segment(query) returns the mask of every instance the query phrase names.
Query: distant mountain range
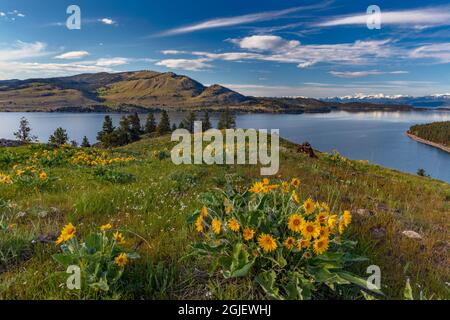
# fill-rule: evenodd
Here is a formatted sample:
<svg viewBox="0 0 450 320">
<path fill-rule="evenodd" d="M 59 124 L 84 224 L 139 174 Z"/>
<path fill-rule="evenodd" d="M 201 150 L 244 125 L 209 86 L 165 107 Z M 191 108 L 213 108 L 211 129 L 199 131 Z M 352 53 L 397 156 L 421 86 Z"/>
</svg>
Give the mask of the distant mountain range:
<svg viewBox="0 0 450 320">
<path fill-rule="evenodd" d="M 385 94 L 369 95 L 357 94 L 353 96 L 332 97 L 323 99 L 323 101 L 330 102 L 337 102 L 341 103 L 354 102 L 364 102 L 380 104 L 396 104 L 409 105 L 414 107 L 427 108 L 450 108 L 450 94 L 439 94 L 426 96 L 416 97 L 404 95 L 383 95 Z"/>
<path fill-rule="evenodd" d="M 207 87 L 200 83 L 184 75 L 178 75 L 172 72 L 162 73 L 151 71 L 136 71 L 134 72 L 83 74 L 67 77 L 0 81 L 0 111 L 57 111 L 80 112 L 97 111 L 110 112 L 146 111 L 164 108 L 221 110 L 226 106 L 242 111 L 255 112 L 290 112 L 294 113 L 311 112 L 328 112 L 332 110 L 364 111 L 371 110 L 408 110 L 412 108 L 396 101 L 390 100 L 382 104 L 376 104 L 369 101 L 324 101 L 302 97 L 294 98 L 262 98 L 245 96 L 222 86 L 216 84 Z"/>
</svg>

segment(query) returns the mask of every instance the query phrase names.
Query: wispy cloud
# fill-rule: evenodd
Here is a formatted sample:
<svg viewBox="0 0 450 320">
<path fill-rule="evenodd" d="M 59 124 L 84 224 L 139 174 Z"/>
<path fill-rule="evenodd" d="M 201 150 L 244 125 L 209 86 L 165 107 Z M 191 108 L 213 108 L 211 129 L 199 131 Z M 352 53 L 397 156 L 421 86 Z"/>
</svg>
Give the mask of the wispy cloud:
<svg viewBox="0 0 450 320">
<path fill-rule="evenodd" d="M 379 75 L 394 74 L 392 75 L 399 74 L 406 74 L 409 72 L 400 70 L 398 71 L 386 71 L 372 70 L 368 70 L 366 71 L 330 71 L 329 73 L 334 76 L 342 78 L 356 78 L 365 77 L 373 75 Z"/>
<path fill-rule="evenodd" d="M 193 24 L 172 29 L 161 32 L 158 36 L 167 36 L 188 33 L 203 30 L 216 28 L 227 27 L 251 23 L 278 19 L 287 15 L 301 11 L 322 8 L 330 4 L 333 1 L 327 1 L 315 5 L 296 7 L 275 11 L 270 11 L 250 14 L 231 17 L 217 18 Z"/>
<path fill-rule="evenodd" d="M 71 51 L 69 52 L 68 52 L 55 56 L 55 59 L 62 59 L 66 60 L 79 59 L 83 58 L 89 55 L 89 52 L 85 51 Z"/>
<path fill-rule="evenodd" d="M 46 50 L 46 44 L 42 42 L 35 42 L 29 43 L 20 41 L 16 41 L 11 45 L 5 48 L 0 48 L 0 61 L 4 61 L 19 60 L 39 57 L 50 54 Z"/>
<path fill-rule="evenodd" d="M 410 53 L 410 57 L 415 58 L 424 58 L 433 59 L 441 63 L 450 63 L 450 42 L 445 43 L 438 43 L 420 46 L 421 47 L 416 48 Z"/>
<path fill-rule="evenodd" d="M 438 7 L 432 7 L 409 10 L 395 11 L 381 11 L 381 21 L 382 25 L 409 25 L 416 28 L 423 25 L 427 26 L 450 25 L 450 6 L 440 6 Z M 351 25 L 359 25 L 366 26 L 368 15 L 364 14 L 355 14 L 343 16 L 327 18 L 314 26 L 321 27 L 329 27 Z"/>
<path fill-rule="evenodd" d="M 114 19 L 108 18 L 100 18 L 102 19 L 98 19 L 98 21 L 106 25 L 112 25 L 116 24 L 116 21 L 112 20 Z"/>
</svg>

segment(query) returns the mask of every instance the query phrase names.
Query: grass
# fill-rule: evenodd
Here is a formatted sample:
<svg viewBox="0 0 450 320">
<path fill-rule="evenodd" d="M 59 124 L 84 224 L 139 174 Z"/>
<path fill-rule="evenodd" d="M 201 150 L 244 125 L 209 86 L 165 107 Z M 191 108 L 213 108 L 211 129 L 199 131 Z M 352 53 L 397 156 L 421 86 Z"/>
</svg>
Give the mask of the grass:
<svg viewBox="0 0 450 320">
<path fill-rule="evenodd" d="M 0 222 L 4 227 L 0 232 L 0 299 L 83 299 L 83 293 L 66 290 L 64 284 L 67 276 L 51 256 L 59 251 L 53 241 L 65 223 L 72 222 L 82 237 L 100 225 L 110 222 L 126 235 L 128 247 L 139 252 L 141 258 L 129 265 L 118 288 L 102 298 L 123 299 L 255 299 L 264 297 L 248 279 L 224 280 L 220 274 L 209 276 L 210 263 L 201 259 L 185 258 L 195 237 L 192 226 L 187 223 L 186 217 L 201 207 L 201 194 L 212 189 L 224 187 L 229 180 L 239 188 L 247 187 L 252 179 L 260 179 L 258 166 L 216 166 L 198 165 L 176 166 L 167 158 L 158 156 L 162 150 L 171 151 L 172 144 L 167 137 L 148 139 L 108 152 L 118 157 L 135 157 L 136 161 L 113 165 L 107 172 L 100 172 L 88 167 L 60 164 L 43 168 L 53 180 L 46 186 L 0 185 Z M 382 289 L 390 300 L 401 298 L 407 278 L 411 278 L 414 292 L 422 291 L 427 297 L 449 299 L 448 278 L 448 239 L 450 204 L 450 185 L 433 179 L 405 174 L 376 166 L 319 153 L 319 159 L 315 160 L 297 152 L 294 144 L 282 142 L 279 174 L 286 179 L 298 176 L 302 181 L 301 193 L 317 200 L 329 202 L 332 212 L 352 209 L 355 221 L 350 230 L 350 237 L 359 241 L 358 252 L 369 258 L 369 263 L 363 263 L 354 271 L 364 277 L 367 265 L 379 265 L 382 273 Z M 15 161 L 26 159 L 34 151 L 29 147 L 1 149 L 0 172 L 11 173 Z M 408 238 L 401 234 L 405 230 L 414 230 L 422 236 L 422 240 Z"/>
</svg>

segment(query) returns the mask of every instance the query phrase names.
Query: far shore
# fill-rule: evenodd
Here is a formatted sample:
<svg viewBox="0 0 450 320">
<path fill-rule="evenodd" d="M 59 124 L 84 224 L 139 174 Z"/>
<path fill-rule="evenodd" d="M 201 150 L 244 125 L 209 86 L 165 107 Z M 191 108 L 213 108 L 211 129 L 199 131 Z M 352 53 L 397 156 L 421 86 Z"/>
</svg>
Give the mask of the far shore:
<svg viewBox="0 0 450 320">
<path fill-rule="evenodd" d="M 412 139 L 420 143 L 426 144 L 440 149 L 448 153 L 450 153 L 450 147 L 448 147 L 444 145 L 430 141 L 424 139 L 409 133 L 410 132 L 405 133 Z"/>
</svg>

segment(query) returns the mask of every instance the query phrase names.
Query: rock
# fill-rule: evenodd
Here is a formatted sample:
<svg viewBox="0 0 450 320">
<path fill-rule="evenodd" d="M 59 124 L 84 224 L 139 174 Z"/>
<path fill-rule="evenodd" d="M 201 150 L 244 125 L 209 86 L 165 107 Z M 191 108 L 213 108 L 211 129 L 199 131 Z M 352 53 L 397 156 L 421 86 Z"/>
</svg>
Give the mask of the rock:
<svg viewBox="0 0 450 320">
<path fill-rule="evenodd" d="M 318 158 L 313 149 L 311 145 L 307 142 L 306 142 L 301 145 L 299 145 L 297 150 L 299 153 L 303 153 L 307 154 L 310 158 Z"/>
<path fill-rule="evenodd" d="M 22 211 L 20 212 L 18 212 L 17 215 L 18 218 L 22 218 L 26 216 L 28 214 L 26 212 Z"/>
<path fill-rule="evenodd" d="M 402 232 L 402 236 L 403 235 L 411 239 L 416 239 L 421 240 L 422 238 L 422 236 L 418 233 L 414 231 L 410 230 L 406 230 Z"/>
<path fill-rule="evenodd" d="M 357 216 L 362 217 L 360 218 L 372 216 L 375 214 L 373 212 L 367 209 L 361 208 L 353 212 L 354 215 Z"/>
<path fill-rule="evenodd" d="M 55 207 L 51 207 L 50 210 L 51 213 L 54 214 L 59 214 L 60 212 L 60 210 L 59 209 Z"/>
</svg>

